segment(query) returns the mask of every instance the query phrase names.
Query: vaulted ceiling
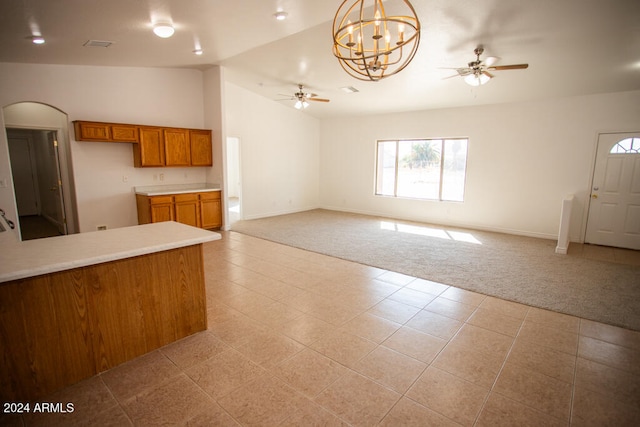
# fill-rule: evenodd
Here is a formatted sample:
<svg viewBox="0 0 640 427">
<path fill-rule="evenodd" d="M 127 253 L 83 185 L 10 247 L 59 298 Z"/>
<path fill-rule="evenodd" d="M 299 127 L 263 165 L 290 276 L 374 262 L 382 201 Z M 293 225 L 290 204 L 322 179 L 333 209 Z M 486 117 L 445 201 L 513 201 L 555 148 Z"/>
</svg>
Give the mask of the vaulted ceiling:
<svg viewBox="0 0 640 427">
<path fill-rule="evenodd" d="M 113 66 L 206 68 L 212 65 L 223 65 L 227 80 L 271 99 L 281 99 L 280 94 L 294 94 L 299 82 L 323 98 L 331 98 L 331 103 L 314 103 L 303 113 L 321 117 L 368 114 L 534 100 L 548 98 L 640 89 L 640 2 L 636 0 L 542 0 L 531 1 L 481 0 L 412 0 L 422 26 L 420 47 L 412 63 L 400 73 L 378 82 L 359 81 L 345 73 L 332 53 L 332 20 L 342 0 L 19 0 L 5 0 L 0 3 L 0 62 Z M 500 64 L 529 63 L 528 70 L 500 71 L 486 86 L 468 87 L 460 77 L 448 78 L 459 68 L 476 59 L 473 50 L 477 45 L 484 45 L 486 56 L 501 57 Z M 172 22 L 176 31 L 172 38 L 162 39 L 152 33 L 152 23 L 164 20 Z M 108 48 L 84 46 L 90 40 L 114 42 Z M 32 44 L 30 37 L 39 33 L 47 40 L 43 45 Z M 273 15 L 278 9 L 289 13 L 285 21 L 277 21 Z M 347 94 L 339 88 L 353 85 L 359 93 Z M 197 48 L 203 49 L 203 55 L 197 56 L 192 52 Z M 292 101 L 279 101 L 292 107 Z"/>
</svg>

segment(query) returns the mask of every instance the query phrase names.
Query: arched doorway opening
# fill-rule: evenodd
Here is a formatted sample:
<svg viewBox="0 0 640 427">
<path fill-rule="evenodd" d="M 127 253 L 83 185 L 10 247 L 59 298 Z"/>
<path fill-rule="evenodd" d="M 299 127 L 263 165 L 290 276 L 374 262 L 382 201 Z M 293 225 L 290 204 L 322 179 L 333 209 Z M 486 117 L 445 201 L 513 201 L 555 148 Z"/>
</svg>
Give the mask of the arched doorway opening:
<svg viewBox="0 0 640 427">
<path fill-rule="evenodd" d="M 3 116 L 9 149 L 9 153 L 21 240 L 27 240 L 77 232 L 77 213 L 69 139 L 68 118 L 66 113 L 50 105 L 34 102 L 19 102 L 3 107 Z"/>
</svg>

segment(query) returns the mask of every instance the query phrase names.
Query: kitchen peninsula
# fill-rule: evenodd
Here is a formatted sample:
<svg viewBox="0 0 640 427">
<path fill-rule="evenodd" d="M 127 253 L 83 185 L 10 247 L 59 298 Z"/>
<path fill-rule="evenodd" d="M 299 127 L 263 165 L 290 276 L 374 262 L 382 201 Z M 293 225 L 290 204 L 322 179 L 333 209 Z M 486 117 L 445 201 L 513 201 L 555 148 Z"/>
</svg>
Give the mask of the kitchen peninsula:
<svg viewBox="0 0 640 427">
<path fill-rule="evenodd" d="M 206 306 L 202 243 L 222 238 L 219 234 L 170 221 L 158 223 L 19 242 L 8 232 L 0 232 L 0 239 L 3 249 L 0 253 L 0 345 L 3 362 L 0 366 L 0 392 L 3 402 L 38 398 L 206 328 Z"/>
</svg>

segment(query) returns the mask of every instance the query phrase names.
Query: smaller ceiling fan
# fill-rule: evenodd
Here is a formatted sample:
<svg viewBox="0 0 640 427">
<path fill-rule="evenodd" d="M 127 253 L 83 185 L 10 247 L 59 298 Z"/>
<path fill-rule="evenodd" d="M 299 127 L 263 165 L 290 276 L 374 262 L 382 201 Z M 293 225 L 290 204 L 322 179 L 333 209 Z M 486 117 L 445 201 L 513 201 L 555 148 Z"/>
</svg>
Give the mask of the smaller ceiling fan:
<svg viewBox="0 0 640 427">
<path fill-rule="evenodd" d="M 295 109 L 306 109 L 309 105 L 309 101 L 316 102 L 330 102 L 330 100 L 322 98 L 317 98 L 318 94 L 312 93 L 304 92 L 303 85 L 298 83 L 298 91 L 291 96 L 285 95 L 281 95 L 289 97 L 282 100 L 294 100 L 296 101 L 294 105 Z"/>
<path fill-rule="evenodd" d="M 476 55 L 476 60 L 468 63 L 468 67 L 458 68 L 454 68 L 458 74 L 451 76 L 445 78 L 455 77 L 459 76 L 464 77 L 465 82 L 473 86 L 479 86 L 488 82 L 488 81 L 495 76 L 489 72 L 492 71 L 500 71 L 507 70 L 524 69 L 528 68 L 528 64 L 497 65 L 493 65 L 501 59 L 497 57 L 487 57 L 484 61 L 480 60 L 480 56 L 484 52 L 484 48 L 482 46 L 478 46 L 474 51 Z"/>
</svg>

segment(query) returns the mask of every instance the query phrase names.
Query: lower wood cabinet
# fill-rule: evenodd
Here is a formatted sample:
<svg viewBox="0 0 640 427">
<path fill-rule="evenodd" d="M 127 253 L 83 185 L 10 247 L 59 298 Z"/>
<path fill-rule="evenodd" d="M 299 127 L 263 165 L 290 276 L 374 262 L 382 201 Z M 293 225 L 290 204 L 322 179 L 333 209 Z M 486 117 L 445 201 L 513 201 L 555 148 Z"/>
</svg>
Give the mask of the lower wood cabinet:
<svg viewBox="0 0 640 427">
<path fill-rule="evenodd" d="M 137 194 L 136 198 L 139 224 L 153 223 L 164 221 L 174 221 L 200 228 L 211 229 L 221 228 L 222 224 L 221 197 L 220 191 L 215 191 L 211 192 L 188 193 L 168 195 L 148 196 Z"/>
<path fill-rule="evenodd" d="M 201 227 L 206 229 L 215 228 L 219 228 L 222 226 L 221 203 L 220 192 L 209 192 L 207 193 L 201 193 L 199 199 L 201 218 Z"/>
<path fill-rule="evenodd" d="M 204 228 L 201 221 L 201 215 L 199 201 L 199 194 L 195 193 L 191 193 L 189 194 L 181 194 L 173 196 L 174 200 L 175 221 L 178 222 L 196 227 Z"/>
<path fill-rule="evenodd" d="M 173 196 L 157 196 L 148 199 L 149 205 L 149 212 L 150 214 L 149 221 L 146 221 L 152 223 L 166 221 L 172 221 L 175 219 L 173 201 Z"/>
</svg>

